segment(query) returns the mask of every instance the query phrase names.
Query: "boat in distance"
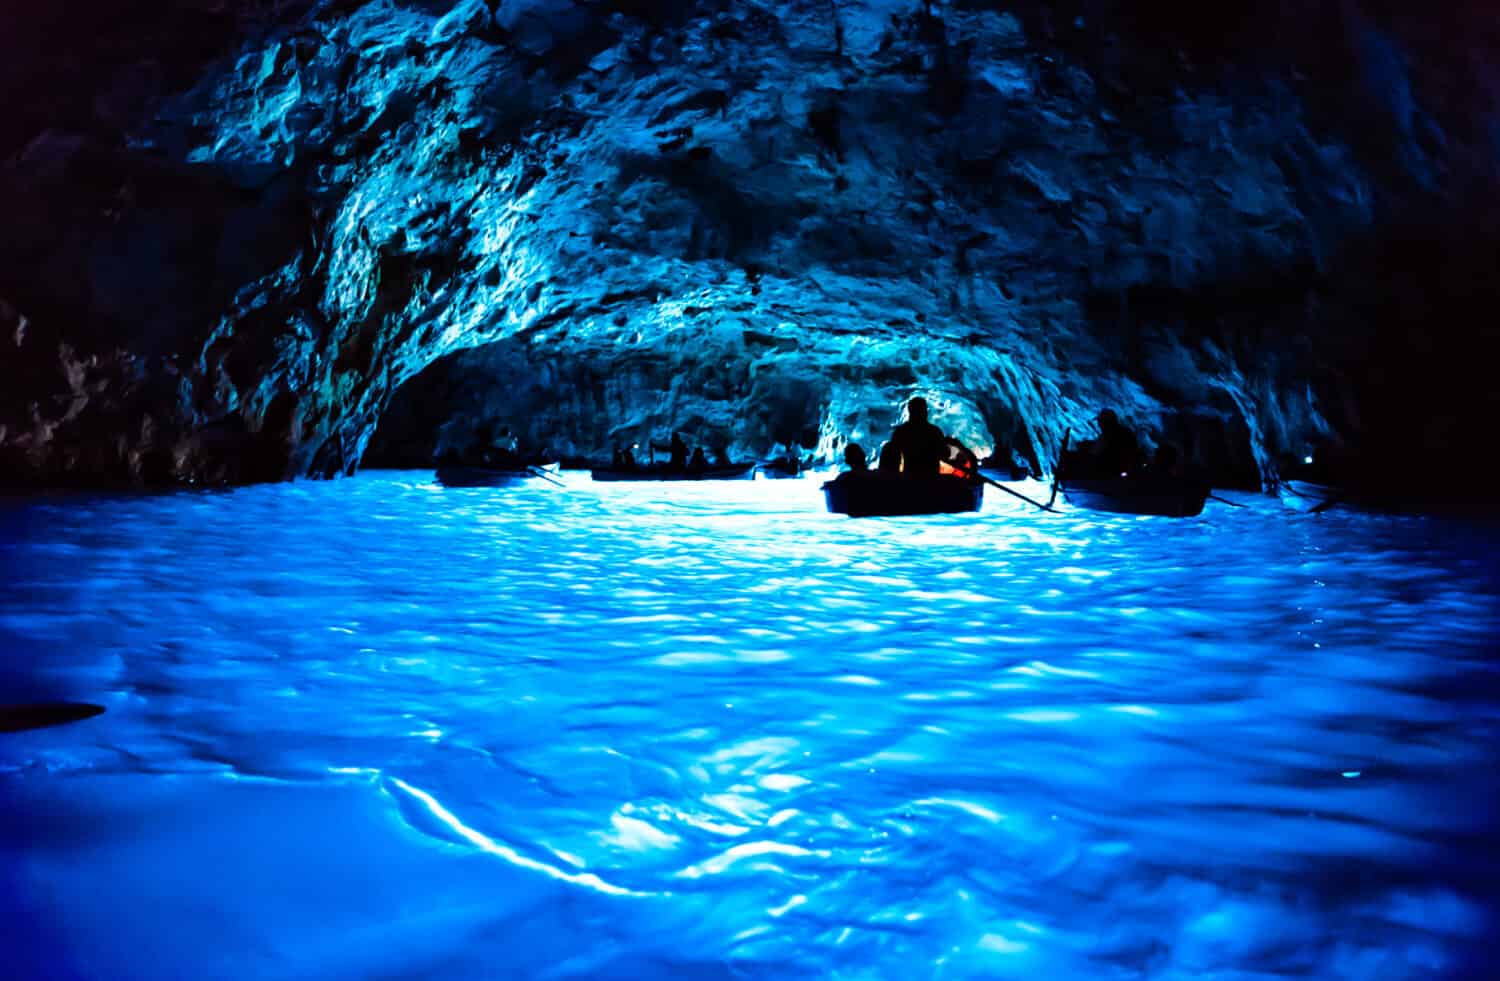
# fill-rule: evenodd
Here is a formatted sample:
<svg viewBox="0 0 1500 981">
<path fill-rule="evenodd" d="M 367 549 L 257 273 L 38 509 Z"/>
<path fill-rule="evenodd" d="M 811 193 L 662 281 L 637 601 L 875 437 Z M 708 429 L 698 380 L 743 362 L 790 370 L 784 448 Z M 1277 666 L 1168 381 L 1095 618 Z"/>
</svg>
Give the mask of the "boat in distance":
<svg viewBox="0 0 1500 981">
<path fill-rule="evenodd" d="M 507 486 L 538 477 L 553 477 L 560 467 L 555 460 L 530 464 L 505 465 L 507 466 L 451 463 L 439 465 L 436 469 L 436 481 L 446 487 L 490 487 Z"/>
<path fill-rule="evenodd" d="M 599 481 L 621 482 L 626 481 L 684 481 L 754 479 L 756 463 L 746 463 L 700 468 L 684 468 L 665 465 L 646 466 L 631 468 L 595 468 L 590 471 L 592 479 Z"/>
</svg>

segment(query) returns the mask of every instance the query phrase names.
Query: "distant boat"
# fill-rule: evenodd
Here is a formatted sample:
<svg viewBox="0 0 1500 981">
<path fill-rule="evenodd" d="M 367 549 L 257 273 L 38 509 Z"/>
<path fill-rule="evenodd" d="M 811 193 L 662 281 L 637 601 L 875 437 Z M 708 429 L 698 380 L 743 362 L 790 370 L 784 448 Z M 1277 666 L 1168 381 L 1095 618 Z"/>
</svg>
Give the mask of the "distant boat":
<svg viewBox="0 0 1500 981">
<path fill-rule="evenodd" d="M 694 469 L 675 468 L 665 464 L 622 469 L 612 468 L 596 468 L 591 470 L 592 479 L 599 481 L 619 482 L 628 481 L 688 481 L 752 479 L 755 473 L 756 463 L 745 463 Z"/>
<path fill-rule="evenodd" d="M 988 460 L 980 464 L 980 472 L 992 479 L 1014 483 L 1029 479 L 1031 475 L 1029 469 L 1006 462 Z"/>
<path fill-rule="evenodd" d="M 560 467 L 556 461 L 539 462 L 529 464 L 501 465 L 440 464 L 436 470 L 436 481 L 448 487 L 494 487 L 511 485 L 533 478 L 554 476 Z"/>
<path fill-rule="evenodd" d="M 798 461 L 792 460 L 780 459 L 759 464 L 758 469 L 761 476 L 767 479 L 791 479 L 799 477 L 808 470 Z"/>
<path fill-rule="evenodd" d="M 1362 481 L 1343 484 L 1331 484 L 1292 479 L 1282 481 L 1276 490 L 1284 505 L 1296 511 L 1320 513 L 1333 509 L 1392 515 L 1425 515 L 1489 520 L 1500 514 L 1500 501 L 1486 482 L 1457 482 L 1393 479 L 1383 481 L 1367 478 Z"/>
<path fill-rule="evenodd" d="M 1206 483 L 1168 477 L 1139 476 L 1084 480 L 1065 480 L 1060 483 L 1064 498 L 1075 505 L 1100 512 L 1177 517 L 1192 517 L 1201 513 L 1211 490 Z"/>
<path fill-rule="evenodd" d="M 872 471 L 847 472 L 823 485 L 828 511 L 853 517 L 922 515 L 979 511 L 982 504 L 984 485 L 980 482 L 953 476 L 916 477 Z"/>
</svg>

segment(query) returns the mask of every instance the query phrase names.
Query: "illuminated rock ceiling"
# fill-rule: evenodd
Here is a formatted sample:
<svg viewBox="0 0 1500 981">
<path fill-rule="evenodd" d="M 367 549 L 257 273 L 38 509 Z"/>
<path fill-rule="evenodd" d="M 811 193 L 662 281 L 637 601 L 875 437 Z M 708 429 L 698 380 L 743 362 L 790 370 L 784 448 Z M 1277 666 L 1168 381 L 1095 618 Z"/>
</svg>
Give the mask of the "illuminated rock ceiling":
<svg viewBox="0 0 1500 981">
<path fill-rule="evenodd" d="M 0 449 L 15 474 L 50 480 L 246 480 L 343 473 L 358 465 L 388 408 L 383 453 L 407 461 L 494 422 L 573 454 L 606 454 L 611 440 L 685 428 L 691 437 L 755 456 L 794 440 L 827 454 L 846 436 L 872 444 L 906 395 L 928 394 L 940 422 L 981 448 L 1010 444 L 1050 465 L 1064 436 L 1110 405 L 1150 440 L 1177 439 L 1220 473 L 1272 476 L 1278 456 L 1330 438 L 1369 452 L 1459 429 L 1492 394 L 1464 354 L 1494 347 L 1455 311 L 1493 299 L 1494 232 L 1479 218 L 1495 200 L 1499 91 L 1481 9 L 1455 8 L 1439 32 L 1356 4 L 1229 5 L 1186 23 L 1150 14 L 1166 5 L 804 0 L 800 2 L 343 2 L 260 6 L 234 15 L 208 4 L 178 4 L 106 56 L 39 27 L 30 69 L 12 69 L 11 90 L 60 73 L 77 92 L 9 119 L 0 204 L 12 217 L 0 301 L 7 355 L 0 367 Z M 81 62 L 39 61 L 51 46 Z"/>
</svg>

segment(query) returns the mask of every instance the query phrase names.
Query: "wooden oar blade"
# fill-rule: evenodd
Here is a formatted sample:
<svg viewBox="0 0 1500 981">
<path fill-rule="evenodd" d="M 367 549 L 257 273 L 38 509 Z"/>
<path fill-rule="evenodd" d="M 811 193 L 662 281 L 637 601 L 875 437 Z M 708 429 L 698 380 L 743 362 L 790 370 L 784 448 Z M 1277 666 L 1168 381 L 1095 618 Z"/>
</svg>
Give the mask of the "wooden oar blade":
<svg viewBox="0 0 1500 981">
<path fill-rule="evenodd" d="M 562 482 L 552 476 L 544 470 L 534 466 L 527 468 L 532 474 L 558 486 L 564 486 Z"/>
<path fill-rule="evenodd" d="M 1007 487 L 1000 482 L 981 474 L 978 478 L 1008 494 L 1049 513 L 1056 513 L 1055 509 L 1048 504 L 1043 504 Z"/>
</svg>

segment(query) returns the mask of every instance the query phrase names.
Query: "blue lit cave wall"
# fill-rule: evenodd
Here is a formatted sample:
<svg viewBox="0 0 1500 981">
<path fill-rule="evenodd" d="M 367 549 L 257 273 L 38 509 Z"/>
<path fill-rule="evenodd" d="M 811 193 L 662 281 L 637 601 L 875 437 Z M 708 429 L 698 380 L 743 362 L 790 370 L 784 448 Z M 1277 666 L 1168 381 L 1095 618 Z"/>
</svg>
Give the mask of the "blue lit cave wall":
<svg viewBox="0 0 1500 981">
<path fill-rule="evenodd" d="M 0 18 L 0 464 L 7 480 L 67 483 L 242 481 L 349 472 L 365 458 L 414 462 L 490 423 L 577 455 L 604 455 L 612 439 L 677 426 L 747 456 L 791 439 L 827 454 L 844 433 L 872 442 L 902 397 L 919 390 L 939 403 L 943 423 L 979 447 L 1015 446 L 1050 467 L 1066 430 L 1085 435 L 1097 409 L 1112 405 L 1150 441 L 1177 439 L 1226 480 L 1272 479 L 1283 456 L 1323 444 L 1387 465 L 1454 465 L 1473 457 L 1495 416 L 1500 29 L 1485 3 L 1223 2 L 1185 14 L 1169 3 L 870 0 L 650 2 L 570 0 L 65 3 L 8 5 Z"/>
</svg>

